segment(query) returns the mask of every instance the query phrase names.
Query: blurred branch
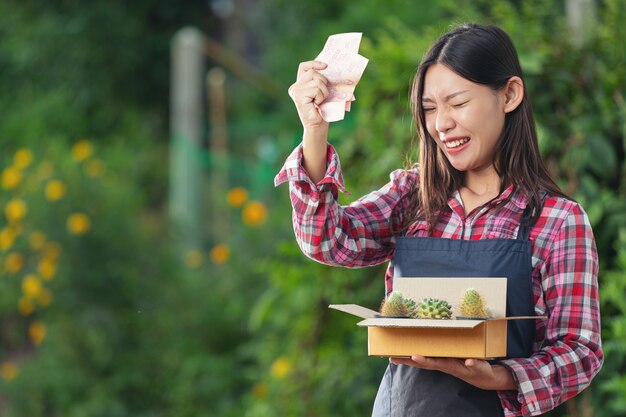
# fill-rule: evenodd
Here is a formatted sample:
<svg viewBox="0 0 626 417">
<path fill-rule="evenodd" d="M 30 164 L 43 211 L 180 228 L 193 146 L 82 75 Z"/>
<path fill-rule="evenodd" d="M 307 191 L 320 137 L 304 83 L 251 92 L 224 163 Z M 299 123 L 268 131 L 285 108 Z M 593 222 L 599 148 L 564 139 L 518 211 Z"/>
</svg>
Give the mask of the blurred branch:
<svg viewBox="0 0 626 417">
<path fill-rule="evenodd" d="M 566 0 L 566 13 L 568 25 L 571 33 L 571 40 L 575 46 L 581 47 L 589 37 L 592 31 L 596 28 L 595 7 L 593 0 Z"/>
<path fill-rule="evenodd" d="M 239 56 L 214 39 L 207 37 L 205 42 L 204 53 L 211 59 L 229 70 L 238 77 L 249 83 L 269 96 L 278 99 L 282 99 L 285 94 L 286 89 L 271 78 L 261 72 Z"/>
</svg>

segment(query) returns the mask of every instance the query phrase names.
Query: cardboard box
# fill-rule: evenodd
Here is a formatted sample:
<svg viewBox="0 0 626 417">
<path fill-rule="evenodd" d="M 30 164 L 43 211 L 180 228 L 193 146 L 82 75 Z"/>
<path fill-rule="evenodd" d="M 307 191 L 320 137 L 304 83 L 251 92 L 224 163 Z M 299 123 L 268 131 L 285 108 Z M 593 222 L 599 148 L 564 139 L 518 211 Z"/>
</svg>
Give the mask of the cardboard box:
<svg viewBox="0 0 626 417">
<path fill-rule="evenodd" d="M 506 317 L 506 278 L 404 278 L 394 281 L 394 290 L 418 302 L 427 297 L 443 299 L 451 304 L 454 318 L 459 317 L 459 306 L 462 296 L 467 288 L 476 288 L 485 299 L 493 318 L 484 320 L 464 319 L 439 320 L 433 319 L 387 318 L 381 316 L 378 312 L 355 304 L 331 305 L 329 307 L 364 319 L 357 326 L 368 327 L 368 355 L 373 356 L 383 356 L 406 357 L 416 354 L 432 357 L 475 358 L 486 359 L 506 356 L 507 340 L 507 324 L 508 320 L 527 319 L 535 319 L 539 317 Z"/>
</svg>

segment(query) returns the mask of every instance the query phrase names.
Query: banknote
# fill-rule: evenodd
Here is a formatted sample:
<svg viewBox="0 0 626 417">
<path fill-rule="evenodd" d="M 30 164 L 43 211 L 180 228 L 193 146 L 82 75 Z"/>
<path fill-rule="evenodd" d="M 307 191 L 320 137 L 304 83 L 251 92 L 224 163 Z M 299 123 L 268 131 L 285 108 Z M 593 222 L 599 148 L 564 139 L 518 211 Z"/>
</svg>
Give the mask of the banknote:
<svg viewBox="0 0 626 417">
<path fill-rule="evenodd" d="M 351 102 L 355 100 L 354 93 L 355 88 L 363 73 L 368 63 L 368 59 L 358 54 L 362 33 L 344 33 L 330 36 L 326 42 L 322 51 L 315 59 L 329 65 L 319 72 L 328 79 L 329 97 L 317 107 L 325 121 L 331 122 L 344 119 L 345 111 L 350 111 Z"/>
<path fill-rule="evenodd" d="M 362 36 L 362 33 L 354 32 L 350 33 L 345 33 L 333 35 L 329 36 L 324 46 L 322 51 L 318 57 L 326 57 L 330 53 L 337 50 L 342 50 L 354 53 L 358 53 L 359 48 Z"/>
</svg>

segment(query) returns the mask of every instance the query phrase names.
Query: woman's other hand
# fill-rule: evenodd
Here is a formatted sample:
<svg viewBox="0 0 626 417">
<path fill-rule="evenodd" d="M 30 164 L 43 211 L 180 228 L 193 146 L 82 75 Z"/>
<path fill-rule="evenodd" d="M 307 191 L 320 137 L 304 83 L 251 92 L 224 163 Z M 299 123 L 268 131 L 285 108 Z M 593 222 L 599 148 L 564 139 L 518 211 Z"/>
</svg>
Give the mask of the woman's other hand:
<svg viewBox="0 0 626 417">
<path fill-rule="evenodd" d="M 517 387 L 510 371 L 502 365 L 492 365 L 486 361 L 478 359 L 465 359 L 425 357 L 418 355 L 414 355 L 410 358 L 393 357 L 389 359 L 392 364 L 399 365 L 406 365 L 424 369 L 440 371 L 449 374 L 458 378 L 481 389 L 488 390 L 517 390 Z"/>
</svg>

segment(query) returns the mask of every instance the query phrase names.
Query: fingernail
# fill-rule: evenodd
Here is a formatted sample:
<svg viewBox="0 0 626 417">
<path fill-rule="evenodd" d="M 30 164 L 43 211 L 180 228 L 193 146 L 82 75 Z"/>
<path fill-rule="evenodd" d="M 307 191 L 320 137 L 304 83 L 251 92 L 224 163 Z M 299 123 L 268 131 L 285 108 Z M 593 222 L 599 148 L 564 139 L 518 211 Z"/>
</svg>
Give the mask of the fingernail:
<svg viewBox="0 0 626 417">
<path fill-rule="evenodd" d="M 353 81 L 351 80 L 345 80 L 344 79 L 343 84 L 352 85 L 353 83 Z"/>
</svg>

